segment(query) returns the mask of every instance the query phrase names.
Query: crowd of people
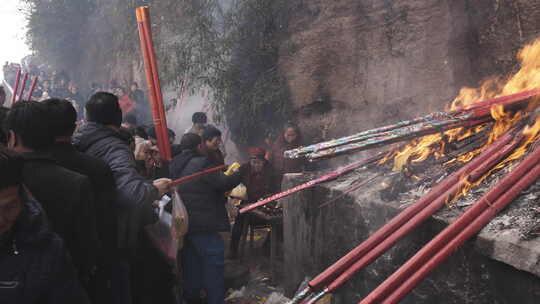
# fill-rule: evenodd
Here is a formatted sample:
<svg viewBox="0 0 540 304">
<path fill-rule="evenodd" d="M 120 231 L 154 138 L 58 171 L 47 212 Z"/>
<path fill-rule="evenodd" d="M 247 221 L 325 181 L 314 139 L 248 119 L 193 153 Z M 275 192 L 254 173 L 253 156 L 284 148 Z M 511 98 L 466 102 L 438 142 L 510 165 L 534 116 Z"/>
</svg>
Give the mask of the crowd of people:
<svg viewBox="0 0 540 304">
<path fill-rule="evenodd" d="M 279 191 L 284 173 L 302 171 L 306 163 L 301 159 L 285 159 L 282 152 L 302 145 L 301 133 L 297 126 L 288 123 L 274 142 L 265 147 L 252 147 L 248 151 L 249 160 L 232 172 L 216 171 L 175 187 L 171 183 L 172 179 L 188 176 L 224 164 L 220 130 L 208 123 L 204 112 L 193 113 L 192 125 L 175 145 L 176 133 L 169 131 L 173 158 L 169 164 L 161 159 L 154 128 L 140 125 L 135 115 L 128 111 L 133 105 L 126 101 L 126 90 L 118 89 L 113 93 L 102 91 L 93 92 L 84 105 L 85 118 L 66 96 L 18 102 L 9 108 L 4 107 L 0 89 L 0 230 L 0 303 L 48 304 L 75 303 L 179 303 L 175 290 L 181 285 L 183 303 L 224 303 L 225 295 L 224 275 L 225 243 L 222 232 L 231 232 L 230 257 L 237 258 L 240 233 L 239 228 L 249 215 L 237 216 L 228 209 L 227 194 L 241 183 L 248 191 L 242 203 L 251 203 Z M 170 191 L 177 191 L 186 207 L 189 218 L 189 227 L 178 256 L 180 269 L 174 269 L 153 245 L 144 228 L 158 220 L 157 202 Z M 180 284 L 176 272 L 181 272 Z"/>
<path fill-rule="evenodd" d="M 81 87 L 64 71 L 53 71 L 49 73 L 44 69 L 39 69 L 31 64 L 24 70 L 20 65 L 6 62 L 3 67 L 3 73 L 5 78 L 8 83 L 14 85 L 16 81 L 16 75 L 19 70 L 29 74 L 25 87 L 28 88 L 34 76 L 38 77 L 37 85 L 32 95 L 32 100 L 42 101 L 52 97 L 65 99 L 71 102 L 75 108 L 78 114 L 78 119 L 82 119 L 83 117 L 85 103 L 91 95 L 97 92 L 107 92 L 112 93 L 118 96 L 123 116 L 130 115 L 137 117 L 140 122 L 148 122 L 150 118 L 148 103 L 146 102 L 144 93 L 139 87 L 138 82 L 133 82 L 129 84 L 122 85 L 113 79 L 107 84 L 103 84 L 93 83 L 81 89 Z"/>
</svg>

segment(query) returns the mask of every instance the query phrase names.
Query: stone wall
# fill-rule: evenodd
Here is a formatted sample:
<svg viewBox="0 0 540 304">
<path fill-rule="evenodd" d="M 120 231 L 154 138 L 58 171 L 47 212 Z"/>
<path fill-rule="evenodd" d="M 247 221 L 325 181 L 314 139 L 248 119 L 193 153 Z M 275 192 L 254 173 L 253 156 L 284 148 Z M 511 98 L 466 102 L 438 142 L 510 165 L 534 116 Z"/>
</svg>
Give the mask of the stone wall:
<svg viewBox="0 0 540 304">
<path fill-rule="evenodd" d="M 282 44 L 280 66 L 287 78 L 295 111 L 294 115 L 310 138 L 323 139 L 346 135 L 386 123 L 410 118 L 435 110 L 440 110 L 454 98 L 462 86 L 476 86 L 478 81 L 487 76 L 508 74 L 516 66 L 515 53 L 526 43 L 537 37 L 540 31 L 540 8 L 536 1 L 491 0 L 487 1 L 453 0 L 406 0 L 400 1 L 378 0 L 347 0 L 335 1 L 315 0 L 309 1 L 291 0 L 288 37 Z"/>
</svg>

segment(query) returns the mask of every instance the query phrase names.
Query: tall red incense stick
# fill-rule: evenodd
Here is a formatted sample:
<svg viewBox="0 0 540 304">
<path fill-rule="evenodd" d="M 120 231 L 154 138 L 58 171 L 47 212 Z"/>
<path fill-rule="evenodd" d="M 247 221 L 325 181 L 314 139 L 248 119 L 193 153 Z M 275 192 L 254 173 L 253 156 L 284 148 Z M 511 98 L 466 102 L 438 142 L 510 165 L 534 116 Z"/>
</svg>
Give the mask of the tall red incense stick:
<svg viewBox="0 0 540 304">
<path fill-rule="evenodd" d="M 38 76 L 34 76 L 32 82 L 28 96 L 27 100 L 32 100 L 32 96 L 34 92 L 35 88 L 37 84 L 38 78 Z"/>
<path fill-rule="evenodd" d="M 467 240 L 482 229 L 497 214 L 510 203 L 526 188 L 538 179 L 540 175 L 540 148 L 536 148 L 498 183 L 473 204 L 470 208 L 426 245 L 393 274 L 366 297 L 360 303 L 377 303 L 392 304 L 397 303 L 415 287 L 434 269 L 453 253 Z"/>
<path fill-rule="evenodd" d="M 19 94 L 18 101 L 21 101 L 23 99 L 23 95 L 26 87 L 26 82 L 27 84 L 29 74 L 27 73 L 25 73 L 23 78 L 21 86 L 21 90 Z"/>
<path fill-rule="evenodd" d="M 167 124 L 159 78 L 155 53 L 152 39 L 149 9 L 147 6 L 136 8 L 136 14 L 139 34 L 145 67 L 146 77 L 150 94 L 150 100 L 154 124 L 157 139 L 158 147 L 160 151 L 162 159 L 170 162 L 172 158 L 170 144 L 167 129 Z"/>
<path fill-rule="evenodd" d="M 11 104 L 13 105 L 17 100 L 17 94 L 19 86 L 21 75 L 21 70 L 20 68 L 17 72 L 15 82 L 12 93 L 12 97 Z"/>
</svg>

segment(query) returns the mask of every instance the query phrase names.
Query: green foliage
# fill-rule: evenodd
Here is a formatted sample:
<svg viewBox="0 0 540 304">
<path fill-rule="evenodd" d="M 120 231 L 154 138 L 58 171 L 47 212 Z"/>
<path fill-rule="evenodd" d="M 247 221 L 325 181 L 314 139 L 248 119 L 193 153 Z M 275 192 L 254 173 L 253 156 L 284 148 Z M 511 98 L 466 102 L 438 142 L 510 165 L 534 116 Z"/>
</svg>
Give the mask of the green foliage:
<svg viewBox="0 0 540 304">
<path fill-rule="evenodd" d="M 137 46 L 137 31 L 135 15 L 135 7 L 143 1 L 136 0 L 108 1 L 93 0 L 23 0 L 27 5 L 27 19 L 28 23 L 27 42 L 41 61 L 47 63 L 56 69 L 75 70 L 79 68 L 79 64 L 90 46 L 100 46 L 102 57 L 95 60 L 103 58 L 111 59 L 116 57 L 133 56 Z M 111 62 L 104 62 L 105 65 Z"/>
<path fill-rule="evenodd" d="M 40 58 L 46 58 L 48 62 L 54 65 L 71 65 L 76 64 L 81 50 L 80 29 L 83 28 L 89 14 L 93 8 L 92 0 L 53 0 L 49 1 L 35 0 L 24 0 L 28 7 L 27 16 L 28 25 L 27 42 Z"/>
<path fill-rule="evenodd" d="M 231 0 L 226 7 L 216 0 L 180 0 L 160 8 L 163 18 L 160 27 L 175 39 L 160 44 L 160 58 L 168 58 L 161 61 L 160 70 L 165 81 L 172 83 L 188 79 L 189 89 L 210 88 L 213 93 L 213 106 L 217 120 L 225 120 L 231 129 L 235 142 L 243 144 L 260 140 L 262 134 L 278 127 L 290 117 L 288 89 L 278 66 L 280 37 L 286 28 L 282 22 L 282 15 L 286 8 L 285 0 Z"/>
</svg>

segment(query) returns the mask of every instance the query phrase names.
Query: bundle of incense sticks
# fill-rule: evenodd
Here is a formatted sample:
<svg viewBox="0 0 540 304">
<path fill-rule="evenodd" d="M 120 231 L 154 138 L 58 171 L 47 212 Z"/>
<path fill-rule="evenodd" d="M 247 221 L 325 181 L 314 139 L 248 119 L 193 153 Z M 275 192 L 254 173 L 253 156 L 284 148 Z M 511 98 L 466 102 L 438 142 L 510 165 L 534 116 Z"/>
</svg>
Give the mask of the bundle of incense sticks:
<svg viewBox="0 0 540 304">
<path fill-rule="evenodd" d="M 150 95 L 150 100 L 154 125 L 156 131 L 157 143 L 162 159 L 166 161 L 171 161 L 172 155 L 168 133 L 166 117 L 159 77 L 154 47 L 152 37 L 149 7 L 145 6 L 136 8 L 136 15 L 141 46 L 145 67 L 146 77 Z"/>
<path fill-rule="evenodd" d="M 285 156 L 289 158 L 297 158 L 304 157 L 311 161 L 328 158 L 348 153 L 372 148 L 420 136 L 436 133 L 454 128 L 465 127 L 469 127 L 487 122 L 491 120 L 490 111 L 492 106 L 499 105 L 510 107 L 523 105 L 529 98 L 540 94 L 540 89 L 534 89 L 471 104 L 453 111 L 445 112 L 436 112 L 411 120 L 403 121 L 393 124 L 361 132 L 357 134 L 294 149 L 285 152 Z"/>
</svg>

